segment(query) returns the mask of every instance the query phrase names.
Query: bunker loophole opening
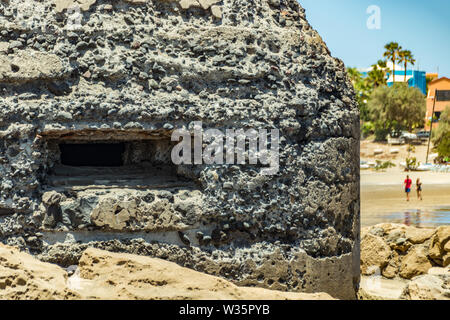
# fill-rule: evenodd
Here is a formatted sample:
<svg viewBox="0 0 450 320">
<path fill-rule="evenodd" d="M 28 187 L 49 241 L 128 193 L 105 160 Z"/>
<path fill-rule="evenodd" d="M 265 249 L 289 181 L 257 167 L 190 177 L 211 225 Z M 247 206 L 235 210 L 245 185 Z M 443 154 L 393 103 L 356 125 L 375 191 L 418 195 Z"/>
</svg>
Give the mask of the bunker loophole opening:
<svg viewBox="0 0 450 320">
<path fill-rule="evenodd" d="M 60 143 L 59 147 L 61 155 L 61 165 L 84 167 L 82 166 L 103 167 L 120 167 L 124 165 L 124 161 L 125 143 L 105 143 L 91 144 L 87 143 L 73 144 Z"/>
<path fill-rule="evenodd" d="M 172 148 L 177 142 L 172 142 L 169 135 L 148 134 L 144 135 L 122 133 L 120 135 L 116 133 L 102 134 L 85 134 L 77 133 L 46 137 L 47 152 L 49 156 L 47 164 L 48 168 L 44 183 L 52 189 L 59 188 L 67 188 L 93 186 L 114 187 L 133 187 L 144 188 L 148 187 L 163 188 L 171 188 L 193 183 L 192 179 L 185 178 L 177 173 L 178 169 L 171 159 Z"/>
</svg>

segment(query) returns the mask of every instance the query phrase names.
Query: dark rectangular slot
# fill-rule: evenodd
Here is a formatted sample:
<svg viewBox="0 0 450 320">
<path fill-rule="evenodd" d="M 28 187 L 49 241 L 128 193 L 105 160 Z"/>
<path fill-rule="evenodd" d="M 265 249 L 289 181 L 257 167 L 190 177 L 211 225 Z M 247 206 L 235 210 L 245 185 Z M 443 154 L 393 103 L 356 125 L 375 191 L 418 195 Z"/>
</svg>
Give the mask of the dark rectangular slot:
<svg viewBox="0 0 450 320">
<path fill-rule="evenodd" d="M 16 212 L 15 211 L 14 209 L 6 208 L 0 208 L 0 216 L 7 215 L 12 215 Z"/>
<path fill-rule="evenodd" d="M 437 101 L 450 101 L 450 90 L 437 90 L 436 102 Z"/>
<path fill-rule="evenodd" d="M 91 144 L 59 144 L 61 155 L 61 164 L 69 166 L 80 166 L 103 167 L 118 167 L 123 166 L 123 154 L 125 150 L 125 144 L 123 143 L 106 144 L 102 143 L 93 143 Z"/>
</svg>

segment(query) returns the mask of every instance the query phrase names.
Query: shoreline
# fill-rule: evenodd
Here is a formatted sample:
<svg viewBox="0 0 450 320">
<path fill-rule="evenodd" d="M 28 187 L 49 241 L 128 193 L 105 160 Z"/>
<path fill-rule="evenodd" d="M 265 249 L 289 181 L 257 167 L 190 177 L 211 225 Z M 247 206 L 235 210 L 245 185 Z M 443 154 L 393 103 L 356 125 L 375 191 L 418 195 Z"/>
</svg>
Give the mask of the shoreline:
<svg viewBox="0 0 450 320">
<path fill-rule="evenodd" d="M 435 211 L 440 208 L 450 211 L 450 173 L 422 172 L 413 172 L 409 173 L 391 170 L 386 172 L 361 172 L 361 226 L 364 227 L 375 225 L 381 223 L 399 223 L 402 219 L 403 213 L 407 219 L 406 213 L 410 213 L 412 222 L 414 221 L 416 212 L 421 212 L 420 220 L 429 222 L 436 218 Z M 411 201 L 407 203 L 405 194 L 403 190 L 403 182 L 407 174 L 409 174 L 414 183 L 410 197 Z M 423 201 L 418 200 L 415 190 L 415 181 L 419 176 L 423 184 Z M 446 217 L 444 212 L 444 224 L 450 224 L 450 214 Z"/>
<path fill-rule="evenodd" d="M 413 181 L 414 185 L 417 178 L 420 178 L 424 186 L 429 185 L 450 186 L 450 173 L 430 172 L 408 172 L 400 171 L 395 168 L 394 169 L 388 170 L 381 172 L 377 172 L 369 170 L 364 170 L 360 172 L 361 180 L 361 186 L 382 185 L 398 185 L 402 187 L 407 175 L 409 175 Z"/>
</svg>

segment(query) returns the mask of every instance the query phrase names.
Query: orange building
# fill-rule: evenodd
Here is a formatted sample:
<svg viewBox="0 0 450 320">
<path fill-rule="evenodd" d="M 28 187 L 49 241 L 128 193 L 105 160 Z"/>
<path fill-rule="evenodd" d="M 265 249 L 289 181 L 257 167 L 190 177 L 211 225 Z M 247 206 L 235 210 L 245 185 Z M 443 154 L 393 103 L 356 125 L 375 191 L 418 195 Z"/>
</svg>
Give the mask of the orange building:
<svg viewBox="0 0 450 320">
<path fill-rule="evenodd" d="M 445 77 L 434 80 L 428 84 L 427 108 L 425 123 L 425 127 L 428 131 L 430 128 L 430 121 L 432 118 L 432 112 L 434 103 L 435 102 L 435 108 L 434 112 L 433 129 L 439 125 L 439 120 L 441 113 L 445 110 L 446 106 L 450 106 L 450 79 Z M 438 91 L 436 102 L 435 101 L 435 93 L 437 89 Z"/>
<path fill-rule="evenodd" d="M 429 79 L 431 80 L 429 81 L 434 81 L 434 80 L 438 79 L 439 75 L 438 77 L 438 73 L 426 73 L 426 78 Z"/>
</svg>

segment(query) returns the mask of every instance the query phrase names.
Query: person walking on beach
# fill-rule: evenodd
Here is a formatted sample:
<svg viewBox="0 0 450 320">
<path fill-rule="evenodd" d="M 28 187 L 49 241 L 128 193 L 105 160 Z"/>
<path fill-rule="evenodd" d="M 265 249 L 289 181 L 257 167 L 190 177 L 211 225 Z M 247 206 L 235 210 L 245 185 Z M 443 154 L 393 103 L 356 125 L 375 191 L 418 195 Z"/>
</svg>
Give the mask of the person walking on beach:
<svg viewBox="0 0 450 320">
<path fill-rule="evenodd" d="M 405 191 L 407 199 L 407 201 L 410 201 L 410 194 L 412 185 L 412 181 L 409 176 L 410 175 L 407 175 L 406 180 L 404 182 Z"/>
<path fill-rule="evenodd" d="M 423 200 L 422 197 L 422 183 L 419 178 L 418 178 L 416 182 L 416 187 L 417 195 L 418 199 Z"/>
</svg>

